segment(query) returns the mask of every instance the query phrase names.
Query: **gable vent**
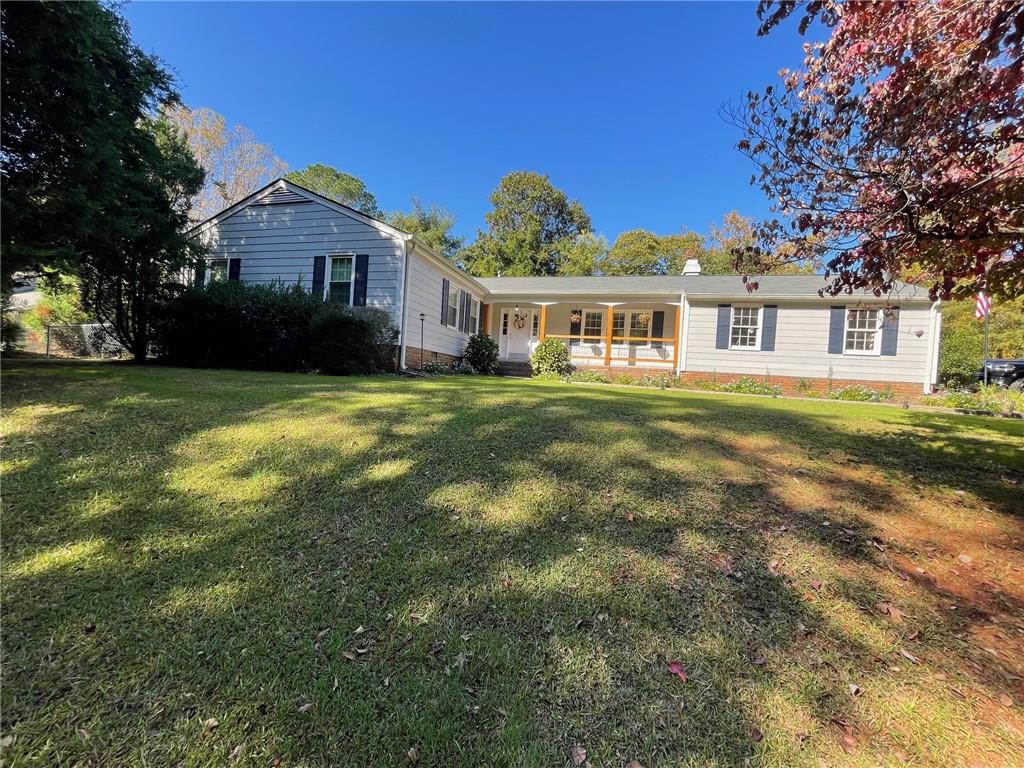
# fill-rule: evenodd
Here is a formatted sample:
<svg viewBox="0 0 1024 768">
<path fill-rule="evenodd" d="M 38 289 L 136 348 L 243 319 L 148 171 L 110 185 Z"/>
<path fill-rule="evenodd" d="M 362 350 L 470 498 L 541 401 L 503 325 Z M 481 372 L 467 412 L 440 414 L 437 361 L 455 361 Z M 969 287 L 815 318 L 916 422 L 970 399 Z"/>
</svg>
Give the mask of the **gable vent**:
<svg viewBox="0 0 1024 768">
<path fill-rule="evenodd" d="M 267 205 L 304 203 L 311 202 L 306 198 L 285 188 L 275 188 L 254 201 L 251 205 Z"/>
</svg>

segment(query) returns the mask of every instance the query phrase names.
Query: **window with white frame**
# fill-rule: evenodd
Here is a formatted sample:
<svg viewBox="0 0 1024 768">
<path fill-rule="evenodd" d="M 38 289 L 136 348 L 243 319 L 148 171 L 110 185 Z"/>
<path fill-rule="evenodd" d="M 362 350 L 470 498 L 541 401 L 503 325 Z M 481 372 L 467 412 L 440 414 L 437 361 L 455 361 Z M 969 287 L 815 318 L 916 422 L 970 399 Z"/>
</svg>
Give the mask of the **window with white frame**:
<svg viewBox="0 0 1024 768">
<path fill-rule="evenodd" d="M 584 313 L 583 330 L 583 334 L 585 337 L 601 337 L 602 333 L 602 319 L 603 313 L 600 311 L 587 311 Z M 594 338 L 590 338 L 586 340 L 592 343 L 597 340 Z"/>
<path fill-rule="evenodd" d="M 883 314 L 877 309 L 849 309 L 846 314 L 846 322 L 844 352 L 854 354 L 877 354 L 881 335 L 880 328 Z"/>
<path fill-rule="evenodd" d="M 535 310 L 532 314 L 531 331 L 531 337 L 538 337 L 539 333 L 539 311 Z"/>
<path fill-rule="evenodd" d="M 208 270 L 207 283 L 220 282 L 224 282 L 228 280 L 228 259 L 215 259 L 208 262 Z"/>
<path fill-rule="evenodd" d="M 446 325 L 453 328 L 457 328 L 459 299 L 460 291 L 452 287 L 449 289 L 447 311 Z"/>
<path fill-rule="evenodd" d="M 612 329 L 612 335 L 616 339 L 625 335 L 626 312 L 613 312 Z"/>
<path fill-rule="evenodd" d="M 352 305 L 353 279 L 353 258 L 349 256 L 332 256 L 329 260 L 329 269 L 327 295 L 329 301 L 347 305 Z"/>
<path fill-rule="evenodd" d="M 641 340 L 649 338 L 651 326 L 651 312 L 642 311 L 631 313 L 629 330 L 629 335 L 631 339 L 630 343 L 636 345 L 645 343 Z"/>
<path fill-rule="evenodd" d="M 730 349 L 759 349 L 760 317 L 760 307 L 732 307 L 732 322 L 730 330 Z"/>
<path fill-rule="evenodd" d="M 469 333 L 474 334 L 479 332 L 479 316 L 480 304 L 478 300 L 472 298 L 470 306 L 470 312 Z"/>
</svg>

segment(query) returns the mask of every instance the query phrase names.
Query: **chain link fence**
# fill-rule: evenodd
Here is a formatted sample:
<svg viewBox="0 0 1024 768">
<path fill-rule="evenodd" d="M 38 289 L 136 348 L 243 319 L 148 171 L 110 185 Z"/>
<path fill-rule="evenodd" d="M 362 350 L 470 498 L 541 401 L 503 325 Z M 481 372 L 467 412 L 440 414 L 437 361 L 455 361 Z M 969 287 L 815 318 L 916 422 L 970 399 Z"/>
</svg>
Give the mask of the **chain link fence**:
<svg viewBox="0 0 1024 768">
<path fill-rule="evenodd" d="M 104 325 L 99 323 L 49 326 L 39 331 L 29 330 L 26 335 L 25 350 L 51 357 L 82 358 L 117 358 L 126 356 L 126 350 L 110 333 Z"/>
</svg>

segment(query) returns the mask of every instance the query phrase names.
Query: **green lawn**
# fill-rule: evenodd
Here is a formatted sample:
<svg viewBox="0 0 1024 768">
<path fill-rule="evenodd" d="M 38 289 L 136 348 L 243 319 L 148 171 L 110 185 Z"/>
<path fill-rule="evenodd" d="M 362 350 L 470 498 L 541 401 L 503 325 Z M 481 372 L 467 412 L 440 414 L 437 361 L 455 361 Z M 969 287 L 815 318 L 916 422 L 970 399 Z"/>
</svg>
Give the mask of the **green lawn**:
<svg viewBox="0 0 1024 768">
<path fill-rule="evenodd" d="M 1024 424 L 877 406 L 478 378 L 368 379 L 132 367 L 128 365 L 5 361 L 3 378 L 2 695 L 3 765 L 569 766 L 577 744 L 593 766 L 673 766 L 1024 765 Z M 668 673 L 670 660 L 683 663 L 687 681 Z"/>
</svg>

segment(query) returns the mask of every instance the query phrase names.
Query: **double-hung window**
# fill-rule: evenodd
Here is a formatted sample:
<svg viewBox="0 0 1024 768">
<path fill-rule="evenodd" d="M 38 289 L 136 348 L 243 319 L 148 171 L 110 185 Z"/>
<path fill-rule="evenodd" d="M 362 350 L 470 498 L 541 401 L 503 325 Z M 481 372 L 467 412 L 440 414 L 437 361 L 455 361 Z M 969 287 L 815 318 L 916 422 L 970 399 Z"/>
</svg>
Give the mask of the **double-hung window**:
<svg viewBox="0 0 1024 768">
<path fill-rule="evenodd" d="M 474 334 L 479 331 L 479 312 L 480 304 L 478 300 L 472 298 L 470 306 L 469 333 Z"/>
<path fill-rule="evenodd" d="M 228 259 L 213 259 L 208 262 L 208 268 L 207 283 L 220 282 L 226 282 L 228 279 Z"/>
<path fill-rule="evenodd" d="M 352 305 L 353 279 L 353 256 L 332 256 L 329 260 L 329 269 L 327 295 L 329 301 L 348 305 Z"/>
<path fill-rule="evenodd" d="M 451 288 L 448 293 L 448 299 L 446 325 L 451 328 L 458 328 L 458 316 L 459 298 L 461 291 Z"/>
<path fill-rule="evenodd" d="M 844 352 L 852 354 L 878 354 L 881 334 L 880 330 L 882 314 L 878 309 L 858 309 L 848 309 L 846 317 Z"/>
<path fill-rule="evenodd" d="M 603 313 L 599 311 L 586 311 L 584 314 L 583 331 L 583 337 L 597 337 L 595 338 L 585 338 L 584 343 L 596 343 L 602 335 L 602 317 Z"/>
<path fill-rule="evenodd" d="M 651 313 L 645 311 L 631 313 L 629 335 L 631 339 L 630 343 L 635 346 L 646 343 L 646 339 L 650 338 L 651 320 Z"/>
<path fill-rule="evenodd" d="M 759 349 L 760 319 L 760 307 L 732 307 L 732 322 L 730 330 L 730 349 Z"/>
<path fill-rule="evenodd" d="M 612 320 L 612 334 L 614 339 L 616 340 L 625 335 L 625 324 L 626 312 L 614 312 Z"/>
</svg>

